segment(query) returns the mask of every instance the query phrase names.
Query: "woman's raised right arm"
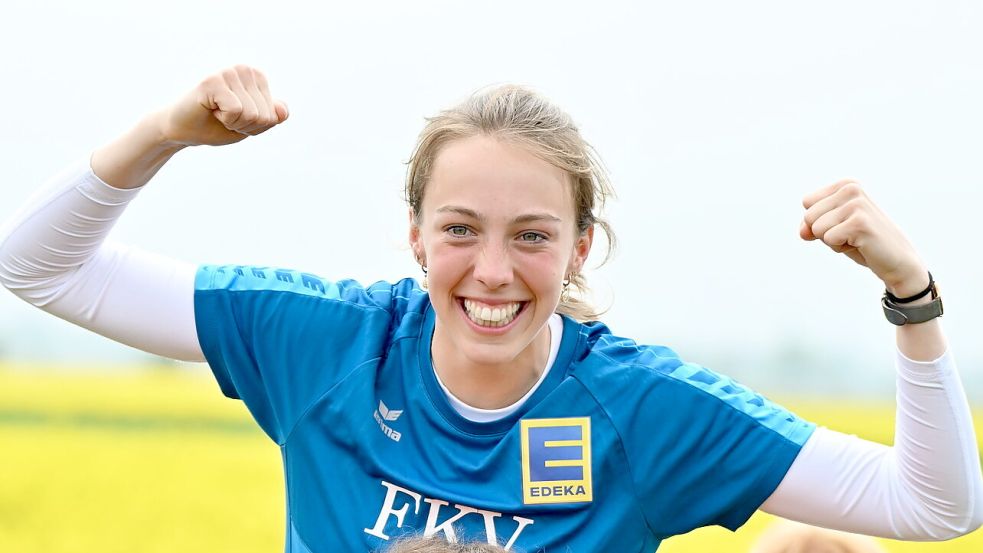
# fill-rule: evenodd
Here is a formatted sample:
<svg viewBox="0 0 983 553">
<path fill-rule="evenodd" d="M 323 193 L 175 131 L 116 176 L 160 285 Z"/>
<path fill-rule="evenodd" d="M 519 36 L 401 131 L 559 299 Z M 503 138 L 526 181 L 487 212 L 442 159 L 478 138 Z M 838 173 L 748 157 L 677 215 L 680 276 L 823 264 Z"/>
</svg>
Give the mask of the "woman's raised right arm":
<svg viewBox="0 0 983 553">
<path fill-rule="evenodd" d="M 107 241 L 106 237 L 130 200 L 173 155 L 187 146 L 230 144 L 273 127 L 288 118 L 285 105 L 272 99 L 264 75 L 249 67 L 238 66 L 208 77 L 175 104 L 145 117 L 131 130 L 93 154 L 89 163 L 73 167 L 54 177 L 0 228 L 0 282 L 24 300 L 55 315 L 120 342 L 156 354 L 183 360 L 204 360 L 195 329 L 193 302 L 195 266 Z"/>
</svg>

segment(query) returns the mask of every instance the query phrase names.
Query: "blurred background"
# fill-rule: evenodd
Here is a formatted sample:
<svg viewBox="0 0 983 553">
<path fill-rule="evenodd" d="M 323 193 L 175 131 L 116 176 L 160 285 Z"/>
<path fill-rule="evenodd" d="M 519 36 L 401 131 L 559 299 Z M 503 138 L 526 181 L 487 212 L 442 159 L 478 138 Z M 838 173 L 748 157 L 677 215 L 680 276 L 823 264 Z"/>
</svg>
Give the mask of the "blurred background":
<svg viewBox="0 0 983 553">
<path fill-rule="evenodd" d="M 569 111 L 606 162 L 619 195 L 607 212 L 621 243 L 612 261 L 587 273 L 613 332 L 676 349 L 683 357 L 734 377 L 822 424 L 890 443 L 893 412 L 893 330 L 880 311 L 881 284 L 865 268 L 797 236 L 803 195 L 846 176 L 858 178 L 881 207 L 904 229 L 938 279 L 946 304 L 945 325 L 971 400 L 983 404 L 983 346 L 975 316 L 983 310 L 983 267 L 975 232 L 983 190 L 983 75 L 979 63 L 983 6 L 975 1 L 790 3 L 777 1 L 656 3 L 555 1 L 337 3 L 173 0 L 167 3 L 59 0 L 3 7 L 0 59 L 4 132 L 0 133 L 0 221 L 7 220 L 43 181 L 226 65 L 248 63 L 265 70 L 275 95 L 289 103 L 292 118 L 281 127 L 235 146 L 182 151 L 141 194 L 115 229 L 115 238 L 188 261 L 283 266 L 366 282 L 420 275 L 406 244 L 406 209 L 400 198 L 405 164 L 425 117 L 491 83 L 516 82 L 535 87 Z M 263 439 L 240 404 L 222 398 L 206 367 L 169 362 L 120 346 L 37 311 L 3 292 L 0 312 L 0 551 L 266 551 L 282 549 L 283 495 L 277 448 Z M 739 534 L 709 530 L 670 540 L 660 551 L 742 551 L 767 519 L 758 516 Z M 886 544 L 893 551 L 981 551 L 979 533 L 945 544 Z"/>
</svg>

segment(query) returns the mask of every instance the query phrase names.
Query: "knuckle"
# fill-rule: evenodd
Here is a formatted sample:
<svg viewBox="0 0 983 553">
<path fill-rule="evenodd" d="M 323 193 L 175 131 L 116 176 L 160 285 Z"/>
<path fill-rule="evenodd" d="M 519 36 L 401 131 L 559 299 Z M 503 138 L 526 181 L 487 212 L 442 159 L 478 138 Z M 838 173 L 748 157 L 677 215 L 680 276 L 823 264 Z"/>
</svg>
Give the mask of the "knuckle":
<svg viewBox="0 0 983 553">
<path fill-rule="evenodd" d="M 267 80 L 265 74 L 261 71 L 252 67 L 252 74 L 254 78 L 257 83 L 266 84 Z"/>
<path fill-rule="evenodd" d="M 858 217 L 863 215 L 868 212 L 870 204 L 869 202 L 863 194 L 850 197 L 844 204 L 844 208 L 849 215 L 853 217 Z"/>
<path fill-rule="evenodd" d="M 855 181 L 849 181 L 842 186 L 840 190 L 842 194 L 849 198 L 856 198 L 861 196 L 863 191 L 861 185 Z"/>
<path fill-rule="evenodd" d="M 804 221 L 809 227 L 813 227 L 818 219 L 818 216 L 815 212 L 807 211 L 804 217 Z"/>
<path fill-rule="evenodd" d="M 238 74 L 234 68 L 229 68 L 221 71 L 221 76 L 224 81 L 228 83 L 235 82 L 238 80 Z"/>
<path fill-rule="evenodd" d="M 207 88 L 211 88 L 218 85 L 221 85 L 223 82 L 222 73 L 214 74 L 208 76 L 201 81 L 200 86 Z"/>
</svg>

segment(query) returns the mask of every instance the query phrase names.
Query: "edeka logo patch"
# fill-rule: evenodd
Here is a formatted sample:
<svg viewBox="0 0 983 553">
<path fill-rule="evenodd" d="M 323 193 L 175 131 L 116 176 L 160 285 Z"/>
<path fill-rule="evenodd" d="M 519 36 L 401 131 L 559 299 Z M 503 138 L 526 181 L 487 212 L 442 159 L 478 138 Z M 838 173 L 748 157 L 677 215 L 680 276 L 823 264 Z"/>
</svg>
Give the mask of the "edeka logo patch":
<svg viewBox="0 0 983 553">
<path fill-rule="evenodd" d="M 524 504 L 542 504 L 588 502 L 592 501 L 590 417 L 577 418 L 525 419 L 521 421 L 521 443 Z"/>
</svg>

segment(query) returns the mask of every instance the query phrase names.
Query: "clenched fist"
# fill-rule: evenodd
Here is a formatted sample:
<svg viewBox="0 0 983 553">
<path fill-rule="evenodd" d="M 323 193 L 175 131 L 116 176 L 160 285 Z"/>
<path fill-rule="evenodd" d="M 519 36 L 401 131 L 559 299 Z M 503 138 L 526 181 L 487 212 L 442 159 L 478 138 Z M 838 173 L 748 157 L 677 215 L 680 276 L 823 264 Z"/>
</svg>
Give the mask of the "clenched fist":
<svg viewBox="0 0 983 553">
<path fill-rule="evenodd" d="M 272 97 L 266 77 L 259 71 L 246 65 L 238 65 L 205 78 L 202 82 L 177 102 L 164 110 L 160 115 L 160 131 L 166 142 L 185 146 L 196 145 L 223 145 L 238 142 L 249 136 L 259 134 L 286 120 L 289 114 L 286 105 Z"/>
<path fill-rule="evenodd" d="M 928 282 L 927 271 L 913 247 L 895 223 L 875 205 L 858 183 L 852 180 L 842 180 L 811 193 L 802 200 L 806 210 L 800 229 L 800 236 L 806 240 L 821 240 L 835 252 L 842 253 L 858 263 L 868 268 L 885 283 L 888 290 L 899 296 L 911 295 L 925 288 Z"/>
</svg>

